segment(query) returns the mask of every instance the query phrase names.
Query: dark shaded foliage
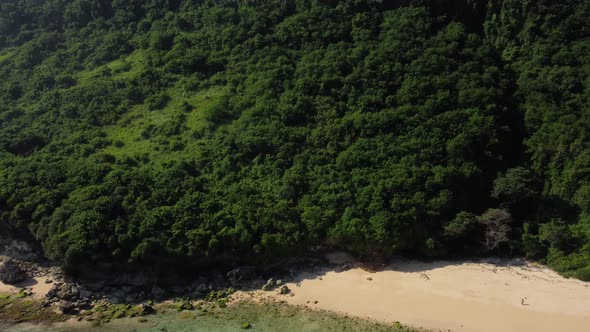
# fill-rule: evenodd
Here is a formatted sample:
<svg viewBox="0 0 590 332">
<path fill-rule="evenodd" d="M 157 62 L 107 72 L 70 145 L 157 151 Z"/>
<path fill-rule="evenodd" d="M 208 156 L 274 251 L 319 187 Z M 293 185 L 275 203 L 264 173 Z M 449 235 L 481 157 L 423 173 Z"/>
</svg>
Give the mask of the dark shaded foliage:
<svg viewBox="0 0 590 332">
<path fill-rule="evenodd" d="M 455 254 L 513 253 L 543 259 L 562 272 L 586 279 L 590 263 L 590 87 L 589 4 L 578 1 L 444 1 L 300 0 L 236 1 L 8 0 L 0 3 L 0 192 L 0 223 L 29 230 L 50 258 L 62 260 L 72 269 L 87 264 L 133 269 L 140 266 L 187 268 L 196 264 L 243 261 L 260 263 L 301 252 L 317 244 L 347 248 L 363 256 L 404 254 L 434 257 Z M 205 96 L 208 107 L 200 107 L 194 96 Z M 150 151 L 133 150 L 139 144 L 148 144 Z"/>
</svg>

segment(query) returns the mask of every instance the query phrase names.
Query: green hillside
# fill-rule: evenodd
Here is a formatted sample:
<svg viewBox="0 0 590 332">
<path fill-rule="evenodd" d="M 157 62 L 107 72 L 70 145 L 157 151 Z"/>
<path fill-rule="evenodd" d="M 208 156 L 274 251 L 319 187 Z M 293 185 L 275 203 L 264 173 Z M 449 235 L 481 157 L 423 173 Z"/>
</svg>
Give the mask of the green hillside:
<svg viewBox="0 0 590 332">
<path fill-rule="evenodd" d="M 301 253 L 319 245 L 348 249 L 368 259 L 398 254 L 432 258 L 459 255 L 522 255 L 543 261 L 564 274 L 590 280 L 590 2 L 579 0 L 481 0 L 433 1 L 325 0 L 147 0 L 4 0 L 0 7 L 0 227 L 24 228 L 39 242 L 48 258 L 63 261 L 72 271 L 90 265 L 117 269 L 186 269 L 209 263 L 265 263 Z"/>
</svg>

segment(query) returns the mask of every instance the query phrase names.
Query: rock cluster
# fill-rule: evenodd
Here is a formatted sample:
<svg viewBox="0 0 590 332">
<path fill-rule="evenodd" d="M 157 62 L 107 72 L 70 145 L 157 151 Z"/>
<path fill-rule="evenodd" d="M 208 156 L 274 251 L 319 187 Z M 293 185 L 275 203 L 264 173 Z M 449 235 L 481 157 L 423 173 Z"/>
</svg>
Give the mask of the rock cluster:
<svg viewBox="0 0 590 332">
<path fill-rule="evenodd" d="M 48 306 L 54 304 L 59 305 L 59 308 L 63 314 L 76 314 L 81 310 L 88 310 L 93 308 L 92 302 L 94 298 L 90 292 L 81 288 L 80 286 L 74 283 L 68 283 L 58 282 L 53 285 L 46 295 L 46 299 L 43 303 L 43 306 Z"/>
</svg>

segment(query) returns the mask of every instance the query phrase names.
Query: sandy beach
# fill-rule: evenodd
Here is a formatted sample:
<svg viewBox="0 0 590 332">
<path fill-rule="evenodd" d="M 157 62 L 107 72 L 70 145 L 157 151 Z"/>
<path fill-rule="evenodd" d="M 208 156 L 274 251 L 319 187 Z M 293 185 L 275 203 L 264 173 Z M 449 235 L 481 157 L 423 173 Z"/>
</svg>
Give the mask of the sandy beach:
<svg viewBox="0 0 590 332">
<path fill-rule="evenodd" d="M 439 261 L 430 263 L 402 260 L 397 260 L 378 272 L 372 273 L 359 268 L 354 268 L 339 272 L 326 270 L 316 274 L 301 274 L 296 282 L 287 284 L 295 295 L 283 296 L 273 293 L 272 297 L 284 300 L 291 304 L 333 311 L 349 315 L 373 319 L 383 322 L 399 321 L 404 324 L 440 331 L 482 332 L 565 331 L 588 331 L 590 324 L 590 284 L 577 280 L 564 278 L 547 268 L 520 261 L 495 260 L 476 262 Z M 333 254 L 330 258 L 338 263 L 355 263 L 343 254 Z M 254 292 L 245 296 L 255 298 L 269 296 L 263 292 Z"/>
<path fill-rule="evenodd" d="M 25 282 L 14 285 L 8 285 L 0 282 L 0 294 L 11 294 L 18 293 L 21 289 L 26 288 L 30 288 L 31 296 L 36 299 L 44 299 L 46 295 L 53 285 L 54 284 L 45 282 L 50 278 L 48 277 L 36 277 Z"/>
<path fill-rule="evenodd" d="M 397 259 L 378 272 L 371 272 L 360 268 L 358 263 L 344 253 L 334 253 L 327 256 L 336 266 L 346 266 L 342 269 L 321 269 L 317 271 L 299 273 L 293 282 L 287 283 L 293 295 L 280 295 L 277 290 L 268 292 L 260 291 L 238 292 L 231 296 L 237 301 L 244 300 L 260 301 L 264 299 L 285 301 L 289 304 L 331 311 L 355 317 L 366 318 L 389 324 L 398 321 L 405 325 L 439 331 L 476 332 L 571 331 L 587 331 L 590 324 L 590 283 L 564 278 L 545 267 L 520 260 L 491 259 L 479 261 L 446 261 L 424 262 Z M 23 287 L 29 287 L 33 297 L 42 299 L 53 284 L 45 284 L 46 277 L 40 277 L 16 287 L 0 283 L 0 294 L 15 293 Z"/>
</svg>

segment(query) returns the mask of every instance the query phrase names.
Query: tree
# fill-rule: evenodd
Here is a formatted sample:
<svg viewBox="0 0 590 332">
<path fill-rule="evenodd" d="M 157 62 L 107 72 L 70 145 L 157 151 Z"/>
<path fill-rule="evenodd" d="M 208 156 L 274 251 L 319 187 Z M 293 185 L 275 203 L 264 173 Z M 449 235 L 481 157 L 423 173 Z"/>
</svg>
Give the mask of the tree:
<svg viewBox="0 0 590 332">
<path fill-rule="evenodd" d="M 484 239 L 483 243 L 484 247 L 487 251 L 492 251 L 498 248 L 499 245 L 508 241 L 508 236 L 511 229 L 510 224 L 512 220 L 511 216 L 507 211 L 499 209 L 488 209 L 485 213 L 477 217 L 477 221 L 484 227 Z"/>
</svg>

